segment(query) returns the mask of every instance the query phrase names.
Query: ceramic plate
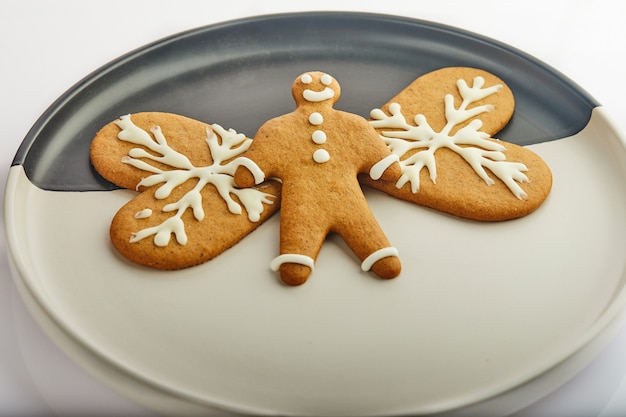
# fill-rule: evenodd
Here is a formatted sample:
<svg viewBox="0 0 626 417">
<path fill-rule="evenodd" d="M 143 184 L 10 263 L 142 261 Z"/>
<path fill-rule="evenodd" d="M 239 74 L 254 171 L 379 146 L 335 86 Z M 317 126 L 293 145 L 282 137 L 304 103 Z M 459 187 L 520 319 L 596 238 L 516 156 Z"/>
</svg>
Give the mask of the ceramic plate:
<svg viewBox="0 0 626 417">
<path fill-rule="evenodd" d="M 136 380 L 195 404 L 257 414 L 306 415 L 392 415 L 450 410 L 494 397 L 546 372 L 599 337 L 624 308 L 626 275 L 626 154 L 624 140 L 600 105 L 560 73 L 510 46 L 453 28 L 399 17 L 348 13 L 314 13 L 257 17 L 201 28 L 164 39 L 120 58 L 85 78 L 55 102 L 35 124 L 15 157 L 7 185 L 6 218 L 10 256 L 17 280 L 54 323 L 85 349 Z M 335 107 L 366 116 L 420 75 L 444 66 L 474 66 L 493 72 L 506 81 L 516 95 L 516 112 L 510 124 L 497 137 L 526 146 L 542 156 L 554 172 L 554 186 L 549 198 L 534 214 L 515 221 L 488 224 L 459 219 L 399 201 L 377 192 L 367 191 L 367 199 L 388 236 L 403 256 L 403 274 L 397 279 L 383 282 L 362 271 L 340 239 L 326 241 L 310 280 L 300 288 L 282 286 L 268 265 L 278 251 L 278 215 L 268 221 L 241 243 L 204 265 L 180 271 L 160 272 L 130 264 L 116 254 L 108 242 L 110 217 L 134 194 L 105 182 L 89 165 L 88 148 L 97 129 L 124 114 L 145 111 L 173 112 L 235 129 L 251 137 L 265 120 L 292 111 L 291 82 L 300 73 L 317 68 L 332 74 L 342 83 L 342 97 Z"/>
</svg>

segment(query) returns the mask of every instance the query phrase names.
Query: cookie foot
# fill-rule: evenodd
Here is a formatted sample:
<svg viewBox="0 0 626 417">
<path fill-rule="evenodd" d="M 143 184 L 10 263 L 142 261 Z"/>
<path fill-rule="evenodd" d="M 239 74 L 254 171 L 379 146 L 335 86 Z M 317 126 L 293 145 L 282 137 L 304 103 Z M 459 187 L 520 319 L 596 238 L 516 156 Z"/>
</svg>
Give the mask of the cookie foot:
<svg viewBox="0 0 626 417">
<path fill-rule="evenodd" d="M 304 265 L 293 263 L 285 263 L 280 266 L 279 271 L 280 277 L 283 282 L 287 285 L 292 286 L 296 286 L 304 284 L 306 282 L 312 271 L 309 267 Z"/>
<path fill-rule="evenodd" d="M 371 271 L 379 277 L 383 279 L 391 279 L 396 277 L 400 274 L 401 270 L 401 264 L 400 259 L 396 256 L 391 256 L 379 260 L 372 265 Z"/>
<path fill-rule="evenodd" d="M 287 285 L 294 286 L 300 285 L 306 282 L 314 267 L 314 259 L 305 255 L 295 254 L 282 254 L 276 258 L 271 262 L 270 267 L 273 271 L 279 271 L 281 280 Z"/>
<path fill-rule="evenodd" d="M 389 279 L 397 277 L 401 271 L 401 263 L 399 258 L 397 249 L 392 247 L 386 247 L 388 248 L 383 248 L 369 255 L 362 263 L 361 267 L 363 271 L 371 271 L 382 279 Z"/>
</svg>

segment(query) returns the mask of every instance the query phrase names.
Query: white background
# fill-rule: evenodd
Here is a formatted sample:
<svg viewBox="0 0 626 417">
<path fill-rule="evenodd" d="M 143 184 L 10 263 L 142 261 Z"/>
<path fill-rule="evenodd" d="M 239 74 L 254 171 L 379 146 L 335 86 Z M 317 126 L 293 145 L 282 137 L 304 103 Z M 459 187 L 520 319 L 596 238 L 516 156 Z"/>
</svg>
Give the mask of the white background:
<svg viewBox="0 0 626 417">
<path fill-rule="evenodd" d="M 321 10 L 346 10 L 393 14 L 439 22 L 476 32 L 509 44 L 533 55 L 559 70 L 585 89 L 606 107 L 621 130 L 626 129 L 626 108 L 623 103 L 626 92 L 626 14 L 620 2 L 609 0 L 582 0 L 505 2 L 500 0 L 375 1 L 366 6 L 363 1 L 254 1 L 230 0 L 221 5 L 213 1 L 111 0 L 100 2 L 60 0 L 50 1 L 4 0 L 0 9 L 0 194 L 4 194 L 5 181 L 14 154 L 30 127 L 53 101 L 76 82 L 116 57 L 151 42 L 187 29 L 236 18 L 281 12 Z M 30 318 L 15 290 L 7 264 L 4 226 L 0 225 L 0 382 L 0 416 L 87 416 L 91 415 L 150 416 L 150 412 L 130 402 L 92 378 L 57 349 Z M 517 413 L 516 417 L 591 416 L 614 417 L 626 415 L 626 327 L 593 363 L 571 381 L 535 404 Z"/>
</svg>

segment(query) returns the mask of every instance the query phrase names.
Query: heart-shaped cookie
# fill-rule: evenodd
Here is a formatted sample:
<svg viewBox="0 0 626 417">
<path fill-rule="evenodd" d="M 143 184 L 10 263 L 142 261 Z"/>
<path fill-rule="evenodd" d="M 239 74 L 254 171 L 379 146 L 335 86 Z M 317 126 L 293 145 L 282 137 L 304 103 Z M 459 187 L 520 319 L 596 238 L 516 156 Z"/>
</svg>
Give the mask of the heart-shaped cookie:
<svg viewBox="0 0 626 417">
<path fill-rule="evenodd" d="M 118 251 L 135 263 L 161 269 L 176 269 L 197 265 L 215 257 L 238 242 L 279 208 L 280 185 L 273 181 L 264 182 L 252 189 L 235 188 L 232 175 L 239 165 L 249 165 L 250 161 L 240 156 L 249 146 L 251 140 L 232 130 L 226 130 L 217 125 L 209 125 L 180 115 L 154 112 L 128 115 L 108 124 L 99 131 L 92 142 L 90 153 L 92 164 L 103 177 L 120 187 L 136 190 L 140 193 L 120 209 L 113 218 L 110 229 L 111 242 Z"/>
<path fill-rule="evenodd" d="M 512 117 L 515 103 L 512 92 L 504 82 L 493 74 L 478 69 L 463 67 L 452 67 L 431 72 L 418 78 L 382 107 L 371 112 L 371 122 L 388 146 L 401 160 L 404 175 L 397 181 L 376 181 L 361 175 L 361 182 L 395 197 L 461 217 L 483 221 L 501 221 L 525 216 L 541 205 L 551 191 L 552 177 L 550 169 L 539 156 L 527 148 L 498 140 L 492 137 L 504 127 Z"/>
</svg>

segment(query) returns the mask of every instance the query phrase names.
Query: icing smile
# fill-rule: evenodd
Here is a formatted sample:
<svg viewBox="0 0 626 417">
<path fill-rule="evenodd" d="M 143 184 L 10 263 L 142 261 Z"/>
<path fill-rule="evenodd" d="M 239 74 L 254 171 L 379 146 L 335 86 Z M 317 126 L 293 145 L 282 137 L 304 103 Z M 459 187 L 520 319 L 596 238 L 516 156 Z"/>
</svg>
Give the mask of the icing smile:
<svg viewBox="0 0 626 417">
<path fill-rule="evenodd" d="M 333 98 L 335 94 L 331 88 L 327 87 L 321 91 L 314 91 L 309 89 L 303 90 L 303 96 L 307 101 L 312 102 L 320 102 L 329 99 Z"/>
</svg>

